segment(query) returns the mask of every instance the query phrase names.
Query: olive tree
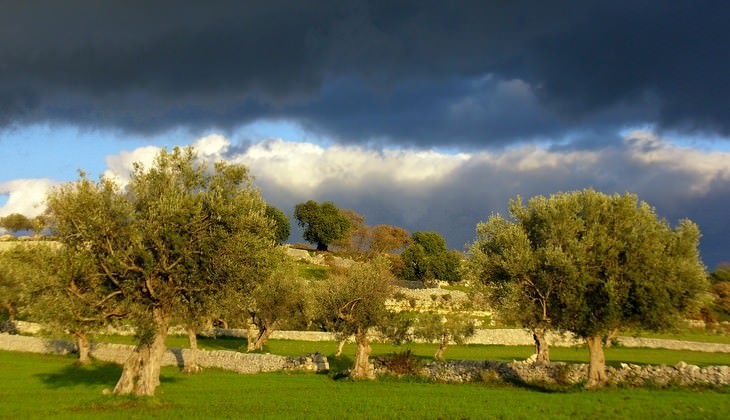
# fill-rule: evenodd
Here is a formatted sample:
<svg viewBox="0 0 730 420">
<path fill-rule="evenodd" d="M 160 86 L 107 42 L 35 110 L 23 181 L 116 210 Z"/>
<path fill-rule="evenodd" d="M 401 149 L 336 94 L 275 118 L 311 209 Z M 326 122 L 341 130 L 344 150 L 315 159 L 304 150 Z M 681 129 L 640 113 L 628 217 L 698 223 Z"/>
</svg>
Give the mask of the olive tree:
<svg viewBox="0 0 730 420">
<path fill-rule="evenodd" d="M 564 255 L 549 244 L 541 243 L 535 238 L 530 238 L 524 225 L 507 220 L 499 215 L 493 215 L 488 221 L 478 224 L 476 230 L 477 238 L 470 248 L 467 266 L 467 276 L 477 284 L 482 286 L 488 302 L 497 312 L 502 322 L 519 325 L 530 330 L 534 338 L 536 361 L 543 363 L 549 363 L 549 344 L 546 339 L 546 331 L 551 328 L 552 303 L 559 286 L 565 278 L 563 273 L 568 263 Z"/>
<path fill-rule="evenodd" d="M 461 280 L 460 270 L 461 256 L 458 252 L 448 250 L 445 239 L 438 232 L 416 232 L 411 235 L 410 242 L 405 248 L 401 255 L 404 265 L 402 276 L 407 280 L 420 281 L 437 279 L 451 282 Z"/>
<path fill-rule="evenodd" d="M 388 314 L 384 302 L 391 296 L 392 279 L 387 260 L 383 256 L 367 262 L 358 262 L 342 273 L 336 273 L 323 280 L 320 291 L 315 297 L 320 319 L 330 319 L 329 324 L 340 337 L 348 337 L 354 335 L 357 347 L 354 367 L 351 376 L 356 379 L 373 378 L 373 372 L 369 360 L 369 356 L 372 351 L 369 341 L 368 333 L 387 320 Z"/>
<path fill-rule="evenodd" d="M 351 209 L 340 209 L 340 213 L 348 220 L 348 226 L 347 231 L 339 239 L 332 241 L 331 245 L 336 247 L 339 251 L 343 251 L 348 255 L 355 257 L 360 257 L 366 253 L 370 242 L 370 229 L 365 220 L 364 216 Z"/>
<path fill-rule="evenodd" d="M 248 344 L 248 351 L 254 351 L 259 350 L 264 346 L 271 335 L 282 323 L 289 322 L 297 324 L 306 324 L 310 316 L 311 308 L 311 291 L 304 279 L 299 275 L 298 266 L 289 258 L 280 252 L 279 258 L 280 262 L 273 273 L 255 287 L 248 297 L 248 303 L 249 326 L 255 326 L 257 330 L 256 335 L 252 334 L 249 327 Z"/>
<path fill-rule="evenodd" d="M 32 302 L 27 306 L 31 317 L 52 331 L 67 332 L 73 336 L 76 342 L 78 351 L 78 363 L 85 364 L 91 362 L 90 353 L 91 349 L 90 336 L 109 324 L 127 315 L 121 290 L 110 290 L 103 286 L 104 280 L 95 269 L 93 257 L 84 250 L 55 246 L 51 243 L 42 242 L 33 247 L 34 260 L 42 266 L 42 273 L 32 282 Z"/>
<path fill-rule="evenodd" d="M 456 305 L 449 305 L 449 300 L 444 300 L 443 298 L 451 295 L 442 295 L 442 302 L 431 311 L 423 313 L 419 313 L 416 317 L 413 326 L 413 335 L 428 342 L 435 342 L 439 345 L 433 359 L 444 361 L 444 354 L 447 349 L 449 344 L 453 342 L 460 345 L 465 343 L 467 339 L 474 335 L 476 331 L 476 325 L 475 320 L 465 313 Z"/>
<path fill-rule="evenodd" d="M 550 275 L 544 278 L 555 283 L 545 306 L 550 325 L 560 330 L 569 331 L 586 339 L 590 354 L 588 386 L 600 386 L 606 382 L 603 339 L 618 328 L 637 328 L 660 330 L 675 325 L 687 311 L 694 308 L 701 292 L 707 289 L 707 282 L 698 251 L 700 233 L 698 227 L 689 220 L 682 220 L 675 229 L 656 215 L 654 209 L 631 194 L 608 195 L 589 190 L 534 197 L 524 206 L 519 198 L 510 204 L 514 235 L 520 236 L 530 246 L 507 246 L 497 257 L 530 260 L 517 254 L 527 252 L 539 254 L 539 270 Z M 518 290 L 520 282 L 526 282 L 523 270 L 510 271 L 506 269 L 502 280 L 493 280 Z M 472 254 L 488 253 L 495 244 L 486 237 L 478 237 L 472 248 Z M 541 312 L 541 305 L 533 305 L 531 310 Z"/>
<path fill-rule="evenodd" d="M 30 245 L 22 243 L 14 244 L 0 251 L 0 304 L 10 321 L 15 321 L 19 315 L 28 314 L 30 305 L 34 301 L 32 296 L 35 284 L 45 282 L 48 273 L 43 270 L 45 257 L 34 251 Z"/>
<path fill-rule="evenodd" d="M 400 227 L 381 224 L 382 225 L 377 225 L 370 229 L 371 242 L 370 245 L 370 252 L 374 254 L 389 253 L 397 252 L 403 249 L 410 241 L 410 236 L 407 230 Z"/>
<path fill-rule="evenodd" d="M 136 327 L 138 343 L 125 364 L 121 376 L 113 392 L 119 394 L 153 395 L 159 383 L 160 362 L 165 349 L 164 342 L 170 320 L 181 313 L 192 297 L 214 295 L 230 283 L 249 284 L 267 277 L 273 268 L 265 256 L 275 245 L 272 221 L 265 216 L 265 203 L 253 185 L 246 167 L 218 162 L 211 168 L 197 160 L 193 148 L 176 148 L 171 152 L 162 149 L 150 169 L 136 163 L 129 184 L 124 191 L 107 178 L 95 183 L 83 178 L 79 181 L 63 185 L 50 193 L 47 201 L 48 211 L 54 232 L 63 244 L 72 249 L 85 249 L 93 258 L 93 267 L 103 281 L 103 287 L 113 293 L 119 290 L 127 304 L 129 318 Z"/>
<path fill-rule="evenodd" d="M 328 251 L 328 245 L 337 240 L 345 237 L 348 233 L 351 227 L 350 219 L 333 203 L 328 201 L 320 204 L 312 200 L 295 205 L 294 216 L 297 220 L 300 227 L 304 228 L 303 237 L 308 242 L 317 244 L 317 250 L 322 251 Z"/>
<path fill-rule="evenodd" d="M 13 213 L 1 218 L 0 219 L 0 226 L 5 228 L 12 232 L 16 232 L 26 230 L 32 230 L 34 226 L 33 221 L 24 215 L 19 213 Z"/>
<path fill-rule="evenodd" d="M 291 229 L 289 220 L 285 213 L 278 208 L 271 205 L 266 205 L 266 216 L 274 221 L 275 225 L 275 238 L 278 243 L 281 244 L 285 242 L 289 239 Z"/>
</svg>

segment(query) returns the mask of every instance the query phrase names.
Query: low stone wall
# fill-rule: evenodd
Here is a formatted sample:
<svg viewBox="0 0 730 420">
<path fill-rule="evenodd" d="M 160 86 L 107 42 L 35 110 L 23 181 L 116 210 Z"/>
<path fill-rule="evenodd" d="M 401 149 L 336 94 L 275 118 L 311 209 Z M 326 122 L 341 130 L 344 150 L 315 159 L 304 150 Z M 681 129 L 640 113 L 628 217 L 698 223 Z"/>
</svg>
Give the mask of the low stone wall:
<svg viewBox="0 0 730 420">
<path fill-rule="evenodd" d="M 514 383 L 535 384 L 570 385 L 583 383 L 587 380 L 588 364 L 568 364 L 561 362 L 546 365 L 536 364 L 530 360 L 507 363 L 495 361 L 465 361 L 429 362 L 419 370 L 418 374 L 436 381 L 447 383 L 492 382 L 497 381 Z M 680 362 L 674 366 L 666 366 L 621 364 L 618 368 L 607 366 L 607 376 L 610 384 L 637 386 L 650 385 L 663 387 L 671 385 L 688 386 L 693 385 L 730 386 L 730 366 L 709 366 L 701 368 L 697 366 Z M 376 372 L 383 374 L 388 373 L 387 369 L 376 361 Z"/>
<path fill-rule="evenodd" d="M 661 348 L 675 350 L 685 350 L 705 352 L 713 352 L 730 353 L 730 346 L 729 344 L 686 341 L 665 339 L 644 338 L 620 336 L 617 339 L 620 345 L 626 347 Z"/>
<path fill-rule="evenodd" d="M 198 365 L 204 368 L 218 368 L 235 372 L 248 374 L 296 369 L 317 372 L 325 372 L 329 370 L 329 365 L 326 357 L 317 353 L 295 358 L 269 354 L 253 354 L 219 350 L 217 351 L 198 350 L 197 357 Z M 4 334 L 0 334 L 0 350 L 52 354 L 67 354 L 77 351 L 76 346 L 69 342 L 61 340 L 51 340 L 33 337 Z M 91 347 L 91 356 L 98 360 L 121 364 L 125 362 L 133 350 L 133 346 L 129 345 L 102 343 L 93 343 Z M 162 360 L 162 366 L 183 366 L 185 360 L 190 357 L 191 349 L 170 348 L 164 354 Z"/>
<path fill-rule="evenodd" d="M 507 346 L 524 345 L 534 345 L 533 337 L 531 333 L 523 329 L 478 329 L 473 337 L 467 340 L 468 345 L 469 344 L 509 345 Z M 550 346 L 565 347 L 582 346 L 585 342 L 571 334 L 561 334 L 548 332 L 546 337 Z"/>
</svg>

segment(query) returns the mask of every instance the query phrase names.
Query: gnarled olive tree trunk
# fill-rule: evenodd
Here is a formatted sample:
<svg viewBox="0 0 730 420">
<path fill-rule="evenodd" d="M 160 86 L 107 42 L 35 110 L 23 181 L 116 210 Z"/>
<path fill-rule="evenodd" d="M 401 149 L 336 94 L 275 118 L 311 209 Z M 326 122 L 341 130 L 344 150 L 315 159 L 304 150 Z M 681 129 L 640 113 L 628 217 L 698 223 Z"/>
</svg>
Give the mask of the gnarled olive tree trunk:
<svg viewBox="0 0 730 420">
<path fill-rule="evenodd" d="M 270 328 L 262 327 L 258 332 L 254 340 L 248 342 L 248 352 L 255 351 L 262 349 L 270 337 L 273 332 Z"/>
<path fill-rule="evenodd" d="M 78 350 L 78 359 L 77 363 L 84 365 L 91 363 L 90 350 L 90 343 L 87 335 L 85 331 L 72 331 L 72 335 L 75 337 Z"/>
<path fill-rule="evenodd" d="M 160 370 L 161 360 L 166 348 L 165 343 L 169 320 L 168 316 L 162 312 L 158 307 L 153 310 L 154 327 L 151 334 L 145 334 L 125 363 L 123 369 L 122 374 L 114 389 L 114 394 L 125 395 L 129 394 L 141 396 L 152 396 L 160 382 Z"/>
<path fill-rule="evenodd" d="M 550 363 L 549 349 L 549 345 L 546 339 L 546 328 L 535 328 L 532 330 L 533 334 L 533 338 L 535 345 L 536 363 Z"/>
<path fill-rule="evenodd" d="M 16 320 L 17 311 L 15 307 L 16 306 L 11 303 L 4 303 L 3 306 L 8 314 L 8 320 L 12 322 Z"/>
<path fill-rule="evenodd" d="M 620 331 L 616 328 L 610 330 L 605 339 L 606 347 L 611 347 L 614 345 L 614 341 L 617 339 L 619 332 Z"/>
<path fill-rule="evenodd" d="M 590 355 L 590 359 L 587 386 L 589 388 L 594 388 L 604 386 L 608 380 L 605 365 L 605 358 L 603 348 L 603 341 L 601 336 L 593 336 L 586 339 Z"/>
<path fill-rule="evenodd" d="M 197 337 L 197 329 L 193 326 L 187 326 L 186 329 L 189 341 L 190 350 L 188 358 L 184 358 L 183 363 L 184 363 L 183 372 L 186 373 L 197 373 L 202 370 L 197 363 L 198 350 Z"/>
<path fill-rule="evenodd" d="M 374 378 L 374 373 L 369 362 L 369 355 L 371 354 L 372 350 L 367 337 L 367 329 L 364 330 L 359 328 L 355 336 L 357 347 L 355 363 L 351 377 L 357 379 L 370 379 Z"/>
<path fill-rule="evenodd" d="M 344 347 L 347 341 L 348 337 L 345 337 L 338 340 L 338 344 L 337 349 L 335 355 L 337 358 L 341 357 L 343 350 Z"/>
<path fill-rule="evenodd" d="M 439 361 L 443 361 L 445 360 L 444 355 L 449 343 L 449 338 L 450 338 L 448 334 L 443 334 L 439 342 L 439 346 L 434 356 L 434 359 Z"/>
<path fill-rule="evenodd" d="M 260 350 L 266 343 L 270 337 L 273 332 L 273 328 L 263 321 L 259 320 L 260 321 L 257 325 L 253 322 L 249 322 L 248 326 L 247 337 L 247 351 L 250 352 Z M 253 327 L 256 326 L 258 332 L 255 335 L 253 332 Z"/>
</svg>

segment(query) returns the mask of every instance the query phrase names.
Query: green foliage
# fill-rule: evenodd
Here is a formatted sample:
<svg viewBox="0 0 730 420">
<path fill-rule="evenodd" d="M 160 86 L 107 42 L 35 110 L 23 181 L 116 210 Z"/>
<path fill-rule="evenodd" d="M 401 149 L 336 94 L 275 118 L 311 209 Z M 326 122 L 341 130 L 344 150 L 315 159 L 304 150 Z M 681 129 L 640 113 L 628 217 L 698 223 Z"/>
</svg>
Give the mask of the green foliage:
<svg viewBox="0 0 730 420">
<path fill-rule="evenodd" d="M 80 180 L 60 186 L 50 193 L 47 200 L 48 215 L 54 233 L 71 255 L 89 255 L 89 278 L 94 278 L 95 296 L 123 296 L 126 313 L 137 331 L 140 348 L 151 347 L 154 340 L 166 331 L 169 321 L 176 317 L 191 323 L 221 313 L 222 293 L 230 299 L 250 293 L 255 285 L 270 275 L 276 262 L 270 257 L 275 246 L 273 221 L 265 216 L 266 205 L 253 185 L 246 167 L 218 162 L 211 169 L 198 160 L 192 148 L 176 148 L 171 152 L 162 150 L 150 169 L 136 163 L 128 186 L 124 191 L 107 178 L 95 183 L 82 176 Z"/>
<path fill-rule="evenodd" d="M 34 249 L 36 260 L 42 260 L 41 265 L 44 275 L 36 280 L 33 286 L 33 300 L 29 306 L 29 311 L 34 321 L 42 322 L 45 327 L 57 332 L 66 331 L 77 334 L 93 333 L 113 321 L 124 317 L 126 308 L 122 293 L 118 290 L 110 290 L 105 287 L 103 277 L 99 276 L 95 269 L 93 256 L 82 250 L 72 250 L 66 247 L 55 247 L 36 245 Z"/>
<path fill-rule="evenodd" d="M 448 251 L 444 238 L 436 232 L 415 232 L 411 237 L 410 242 L 401 255 L 403 266 L 400 274 L 405 280 L 418 281 L 431 280 L 435 279 L 452 282 L 461 280 L 460 268 L 462 256 L 458 251 Z"/>
<path fill-rule="evenodd" d="M 431 255 L 442 253 L 447 251 L 446 241 L 438 232 L 413 232 L 411 239 L 412 242 L 421 246 L 426 254 Z"/>
<path fill-rule="evenodd" d="M 402 352 L 397 352 L 380 358 L 389 371 L 397 375 L 418 375 L 421 365 L 420 359 L 409 349 Z"/>
<path fill-rule="evenodd" d="M 710 280 L 712 283 L 725 282 L 730 282 L 730 263 L 722 263 L 717 266 L 714 272 L 710 273 Z"/>
<path fill-rule="evenodd" d="M 462 313 L 456 312 L 439 313 L 435 312 L 426 312 L 418 315 L 414 326 L 414 334 L 418 337 L 430 342 L 440 342 L 445 341 L 446 343 L 453 342 L 457 344 L 462 344 L 476 332 L 474 320 L 467 315 Z"/>
<path fill-rule="evenodd" d="M 328 276 L 328 272 L 329 268 L 327 266 L 323 266 L 312 264 L 299 263 L 298 265 L 299 275 L 303 278 L 309 280 L 320 280 L 324 279 Z"/>
<path fill-rule="evenodd" d="M 317 250 L 326 251 L 329 244 L 336 240 L 341 239 L 347 234 L 351 226 L 349 219 L 336 207 L 334 203 L 328 201 L 320 204 L 312 200 L 295 205 L 294 216 L 297 220 L 300 227 L 304 228 L 303 237 L 308 242 L 317 244 Z"/>
<path fill-rule="evenodd" d="M 13 213 L 1 218 L 0 219 L 0 226 L 6 228 L 12 232 L 16 232 L 26 230 L 33 230 L 34 226 L 35 226 L 32 220 L 31 220 L 24 215 L 17 213 Z"/>
<path fill-rule="evenodd" d="M 711 287 L 711 291 L 714 296 L 714 302 L 713 302 L 715 310 L 724 314 L 730 315 L 730 281 L 722 281 L 714 283 Z"/>
<path fill-rule="evenodd" d="M 281 260 L 271 275 L 256 286 L 251 294 L 248 312 L 254 325 L 258 328 L 260 332 L 265 331 L 270 333 L 285 323 L 293 327 L 306 328 L 311 316 L 311 289 L 305 281 L 300 277 L 295 263 L 285 256 L 281 255 Z"/>
<path fill-rule="evenodd" d="M 49 278 L 49 273 L 46 269 L 50 247 L 45 244 L 32 245 L 19 243 L 0 252 L 0 310 L 11 320 L 33 314 L 32 305 L 36 300 L 35 291 L 39 286 L 48 282 Z"/>
<path fill-rule="evenodd" d="M 433 311 L 417 314 L 413 326 L 413 335 L 427 342 L 434 342 L 440 345 L 434 357 L 438 360 L 444 360 L 444 353 L 450 343 L 464 344 L 466 340 L 475 334 L 476 330 L 476 324 L 475 320 L 463 311 L 463 306 L 451 303 L 451 294 L 445 294 L 440 297 L 440 301 L 435 305 Z M 439 300 L 438 296 L 431 295 L 434 301 Z"/>
<path fill-rule="evenodd" d="M 285 213 L 278 208 L 271 205 L 267 205 L 265 215 L 270 219 L 274 221 L 275 225 L 275 240 L 280 244 L 281 244 L 287 241 L 290 235 L 290 231 L 291 229 L 289 220 Z"/>
<path fill-rule="evenodd" d="M 327 329 L 345 337 L 379 326 L 387 316 L 385 301 L 390 297 L 392 280 L 387 259 L 380 257 L 371 261 L 355 264 L 343 273 L 333 273 L 326 279 L 321 281 L 319 291 L 314 298 L 318 313 L 317 318 Z"/>
<path fill-rule="evenodd" d="M 513 222 L 496 215 L 477 226 L 477 238 L 470 251 L 469 271 L 472 276 L 488 285 L 493 302 L 497 303 L 503 315 L 513 314 L 525 326 L 542 323 L 573 332 L 582 337 L 603 336 L 620 327 L 641 328 L 656 330 L 672 326 L 688 311 L 695 308 L 698 296 L 707 286 L 697 248 L 700 234 L 696 225 L 687 220 L 682 220 L 677 228 L 671 229 L 665 221 L 658 219 L 653 209 L 630 194 L 608 196 L 588 189 L 579 192 L 533 197 L 525 207 L 519 198 L 509 204 Z"/>
</svg>

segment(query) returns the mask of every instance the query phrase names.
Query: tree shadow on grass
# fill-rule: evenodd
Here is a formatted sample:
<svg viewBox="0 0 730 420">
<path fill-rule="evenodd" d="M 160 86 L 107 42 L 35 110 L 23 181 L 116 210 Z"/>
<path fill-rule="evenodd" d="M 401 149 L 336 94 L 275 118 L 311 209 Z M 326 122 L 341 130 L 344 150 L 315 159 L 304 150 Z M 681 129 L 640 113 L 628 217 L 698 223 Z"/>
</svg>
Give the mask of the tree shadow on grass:
<svg viewBox="0 0 730 420">
<path fill-rule="evenodd" d="M 201 349 L 216 350 L 245 351 L 247 345 L 247 341 L 245 338 L 235 337 L 225 337 L 221 336 L 212 338 L 208 337 L 200 337 L 198 342 Z"/>
<path fill-rule="evenodd" d="M 52 373 L 43 373 L 34 375 L 44 383 L 46 387 L 53 389 L 83 385 L 88 386 L 107 385 L 113 387 L 121 376 L 122 367 L 116 364 L 97 361 L 89 365 L 70 364 Z M 174 382 L 178 380 L 173 377 L 161 375 L 160 382 L 164 383 Z"/>
<path fill-rule="evenodd" d="M 338 357 L 335 357 L 334 354 L 327 355 L 330 368 L 330 373 L 338 378 L 340 377 L 337 375 L 354 367 L 354 359 L 351 357 L 346 355 L 342 355 Z"/>
</svg>

